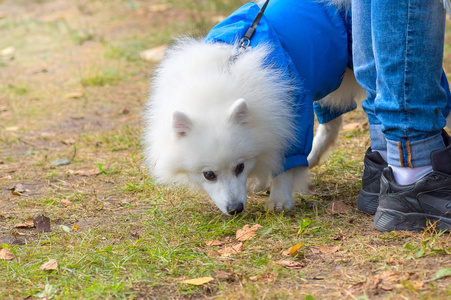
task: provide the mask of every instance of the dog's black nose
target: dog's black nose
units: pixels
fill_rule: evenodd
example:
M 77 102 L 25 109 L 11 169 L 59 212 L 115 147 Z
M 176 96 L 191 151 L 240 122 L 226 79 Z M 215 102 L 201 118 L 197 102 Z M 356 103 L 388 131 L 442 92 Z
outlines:
M 242 203 L 239 203 L 235 204 L 231 204 L 227 206 L 227 210 L 228 214 L 233 215 L 241 213 L 244 209 L 244 205 Z

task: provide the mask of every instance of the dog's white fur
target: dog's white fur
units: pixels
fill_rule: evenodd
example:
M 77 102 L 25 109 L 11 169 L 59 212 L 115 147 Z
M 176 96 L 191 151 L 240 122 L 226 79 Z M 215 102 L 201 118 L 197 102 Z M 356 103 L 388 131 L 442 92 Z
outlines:
M 159 182 L 200 186 L 205 190 L 223 213 L 227 213 L 240 205 L 245 206 L 247 188 L 264 188 L 272 180 L 270 199 L 267 204 L 268 210 L 293 207 L 293 192 L 307 192 L 308 172 L 307 167 L 297 167 L 282 173 L 283 154 L 286 147 L 294 138 L 293 121 L 290 106 L 290 94 L 296 87 L 291 86 L 278 71 L 262 63 L 271 49 L 264 45 L 253 48 L 243 54 L 231 65 L 230 58 L 235 49 L 233 45 L 219 44 L 207 44 L 199 40 L 186 38 L 181 40 L 167 52 L 154 77 L 152 92 L 145 116 L 147 121 L 144 137 L 144 149 L 147 165 Z M 308 158 L 311 166 L 315 165 L 336 140 L 341 123 L 340 119 L 319 126 L 312 151 Z M 339 108 L 348 107 L 360 89 L 349 69 L 340 88 L 323 100 L 323 105 Z M 218 178 L 214 181 L 205 180 L 203 172 L 213 171 Z M 244 171 L 236 177 L 235 170 L 240 163 L 244 163 Z
M 180 40 L 168 50 L 154 77 L 151 96 L 145 112 L 146 126 L 144 133 L 144 152 L 147 165 L 158 182 L 168 184 L 180 184 L 203 188 L 224 214 L 242 211 L 246 203 L 248 189 L 264 189 L 271 183 L 271 193 L 265 208 L 272 210 L 293 208 L 293 192 L 306 193 L 309 180 L 307 167 L 297 167 L 283 172 L 284 149 L 294 140 L 293 119 L 290 107 L 290 93 L 297 88 L 290 85 L 278 71 L 264 64 L 265 58 L 271 50 L 269 46 L 261 45 L 245 52 L 231 65 L 230 58 L 236 51 L 236 46 L 223 44 L 207 44 L 200 40 L 186 38 Z M 335 144 L 343 119 L 339 117 L 328 123 L 319 125 L 313 143 L 313 147 L 308 159 L 310 168 L 315 166 Z M 340 88 L 321 100 L 322 105 L 341 110 L 351 106 L 353 101 L 364 96 L 364 91 L 357 83 L 351 70 L 347 70 Z M 338 7 L 349 8 L 350 0 L 326 0 Z M 207 180 L 203 172 L 213 172 L 216 180 Z M 237 175 L 236 170 L 240 164 L 244 164 L 244 170 Z M 451 116 L 447 116 L 447 126 L 451 126 Z

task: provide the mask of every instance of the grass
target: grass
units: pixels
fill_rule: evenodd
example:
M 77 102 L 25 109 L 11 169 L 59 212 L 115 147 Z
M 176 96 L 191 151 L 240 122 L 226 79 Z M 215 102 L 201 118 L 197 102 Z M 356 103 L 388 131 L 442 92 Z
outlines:
M 102 70 L 97 70 L 99 69 L 95 68 L 89 71 L 81 77 L 80 82 L 83 87 L 95 86 L 102 87 L 106 85 L 112 85 L 116 83 L 120 80 L 120 72 L 114 68 L 110 68 Z
M 154 13 L 154 2 L 137 0 L 89 1 L 67 1 L 57 0 L 21 1 L 5 0 L 0 2 L 0 50 L 14 45 L 16 51 L 10 56 L 0 56 L 0 246 L 11 250 L 16 257 L 11 261 L 0 260 L 0 299 L 204 299 L 445 299 L 451 297 L 449 269 L 451 249 L 450 235 L 430 230 L 420 233 L 401 232 L 381 233 L 372 228 L 372 217 L 355 211 L 355 199 L 360 189 L 363 154 L 369 144 L 368 127 L 342 132 L 338 147 L 324 163 L 312 170 L 313 182 L 310 196 L 297 197 L 294 211 L 267 213 L 263 206 L 269 195 L 259 193 L 250 195 L 245 214 L 232 218 L 224 217 L 204 194 L 178 187 L 156 185 L 142 166 L 140 139 L 142 126 L 141 115 L 148 92 L 149 78 L 156 63 L 142 61 L 138 52 L 167 43 L 178 34 L 199 34 L 213 26 L 218 17 L 227 15 L 245 1 L 167 1 L 169 9 Z M 243 243 L 243 250 L 230 256 L 217 255 L 227 245 L 236 245 L 235 232 L 247 224 L 263 226 L 255 237 Z M 17 224 L 42 214 L 51 219 L 51 233 L 39 233 L 37 229 L 15 228 Z M 331 214 L 326 207 L 333 200 L 343 201 L 353 209 L 340 215 Z M 199 286 L 185 284 L 180 281 L 207 276 L 215 278 L 212 282 Z M 364 123 L 365 117 L 361 109 L 346 115 L 346 122 Z M 50 259 L 57 259 L 58 270 L 42 271 L 39 267 Z M 447 25 L 444 69 L 449 68 L 449 29 Z M 284 251 L 297 244 L 304 244 L 294 257 L 284 255 Z M 70 159 L 70 165 L 54 167 L 50 162 L 62 158 Z M 18 183 L 26 188 L 18 197 L 10 191 Z M 207 242 L 216 240 L 226 244 L 221 246 L 208 246 Z

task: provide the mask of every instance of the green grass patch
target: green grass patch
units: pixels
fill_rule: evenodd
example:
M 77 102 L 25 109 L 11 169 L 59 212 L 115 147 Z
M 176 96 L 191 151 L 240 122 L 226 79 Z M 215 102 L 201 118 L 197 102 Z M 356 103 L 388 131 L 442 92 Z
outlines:
M 121 71 L 115 68 L 108 68 L 100 69 L 95 68 L 84 71 L 80 79 L 81 85 L 85 87 L 101 87 L 115 84 L 124 78 L 124 73 L 121 73 Z

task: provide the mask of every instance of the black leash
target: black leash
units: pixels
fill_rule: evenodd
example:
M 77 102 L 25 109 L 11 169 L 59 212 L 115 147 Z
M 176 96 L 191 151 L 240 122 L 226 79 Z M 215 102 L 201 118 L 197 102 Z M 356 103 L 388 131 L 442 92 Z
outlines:
M 230 61 L 233 63 L 237 57 L 245 51 L 250 45 L 252 36 L 253 36 L 256 30 L 257 26 L 260 21 L 269 2 L 269 0 L 266 0 L 264 4 L 253 21 L 251 25 L 247 30 L 244 36 L 240 41 L 237 53 L 231 57 Z
M 250 45 L 251 39 L 254 34 L 258 24 L 260 21 L 269 2 L 269 0 L 266 0 L 266 1 L 262 7 L 253 21 L 251 25 L 246 32 L 244 36 L 240 41 L 240 48 L 244 48 L 244 50 Z

